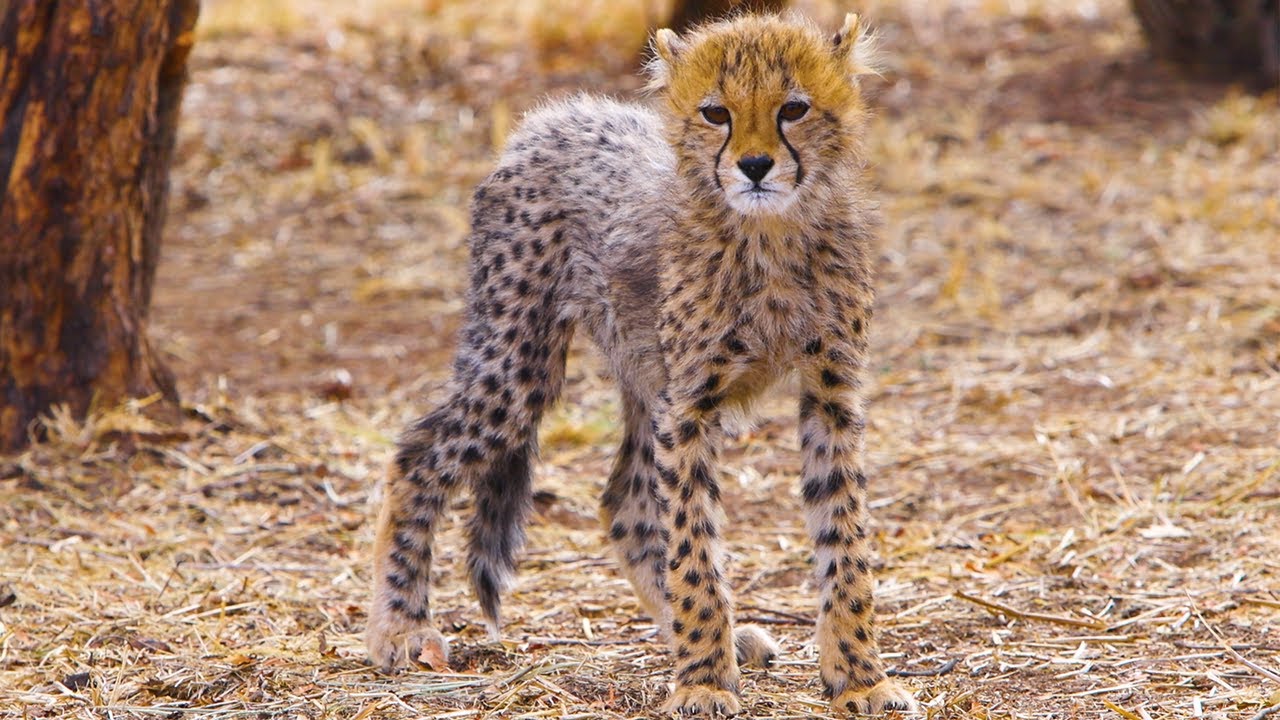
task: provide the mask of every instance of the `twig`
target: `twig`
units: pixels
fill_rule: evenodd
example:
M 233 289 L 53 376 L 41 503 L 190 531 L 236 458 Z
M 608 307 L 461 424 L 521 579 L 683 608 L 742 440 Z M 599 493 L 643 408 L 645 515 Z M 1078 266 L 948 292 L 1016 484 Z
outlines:
M 989 610 L 1001 613 L 1007 616 L 1027 620 L 1033 620 L 1062 625 L 1077 627 L 1085 627 L 1097 630 L 1107 630 L 1107 625 L 1101 622 L 1039 613 L 1025 612 L 1009 606 L 967 594 L 961 591 L 956 591 L 955 596 L 983 607 Z
M 1141 716 L 1105 699 L 1102 699 L 1103 704 L 1117 714 L 1129 720 L 1142 720 Z
M 771 620 L 756 618 L 751 619 L 754 622 L 763 622 L 767 624 L 796 624 L 806 626 L 811 626 L 815 625 L 815 621 L 810 617 L 753 605 L 743 605 L 741 609 L 765 613 L 793 621 L 793 623 L 783 623 L 777 620 Z
M 1200 621 L 1227 652 L 1239 662 L 1274 682 L 1280 683 L 1280 675 L 1246 658 L 1228 644 L 1215 628 L 1206 621 L 1195 602 L 1188 596 L 1192 610 Z
M 1280 711 L 1280 704 L 1277 704 L 1261 710 L 1250 718 L 1250 720 L 1262 720 Z
M 1236 650 L 1260 650 L 1270 652 L 1275 652 L 1280 651 L 1280 645 L 1263 644 L 1253 643 L 1244 643 L 1242 644 L 1232 644 L 1230 647 Z M 1220 645 L 1216 644 L 1194 643 L 1182 640 L 1176 640 L 1172 642 L 1175 647 L 1192 650 L 1197 650 L 1220 649 Z
M 798 619 L 765 617 L 756 615 L 748 615 L 735 618 L 736 622 L 767 625 L 804 626 L 811 626 L 815 624 L 811 621 L 806 622 Z
M 570 638 L 557 638 L 541 636 L 525 636 L 521 641 L 529 644 L 551 646 L 569 646 L 592 647 L 617 646 L 640 644 L 650 641 L 650 637 L 642 637 L 627 639 L 617 639 L 585 640 Z
M 890 668 L 885 671 L 887 675 L 901 677 L 932 677 L 944 675 L 953 671 L 958 663 L 957 659 L 953 658 L 936 668 L 925 670 L 911 670 L 895 668 Z

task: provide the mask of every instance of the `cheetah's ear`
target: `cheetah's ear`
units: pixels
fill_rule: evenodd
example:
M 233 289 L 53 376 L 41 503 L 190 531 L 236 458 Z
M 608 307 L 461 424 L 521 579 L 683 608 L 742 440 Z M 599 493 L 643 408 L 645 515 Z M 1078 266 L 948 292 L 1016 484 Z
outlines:
M 840 30 L 836 32 L 832 39 L 834 54 L 846 63 L 850 76 L 855 79 L 861 75 L 879 74 L 876 39 L 870 29 L 862 24 L 857 13 L 848 13 Z
M 664 28 L 657 31 L 654 36 L 652 43 L 654 55 L 645 68 L 650 79 L 646 90 L 653 91 L 661 90 L 669 84 L 672 68 L 678 63 L 680 58 L 688 49 L 688 43 L 679 37 L 674 31 Z

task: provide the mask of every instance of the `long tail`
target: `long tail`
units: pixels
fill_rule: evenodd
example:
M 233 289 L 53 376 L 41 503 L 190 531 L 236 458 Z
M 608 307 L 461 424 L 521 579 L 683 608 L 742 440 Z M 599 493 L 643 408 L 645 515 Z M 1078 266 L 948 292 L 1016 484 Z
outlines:
M 582 272 L 575 278 L 572 223 L 563 212 L 541 207 L 522 197 L 521 178 L 499 169 L 478 190 L 474 200 L 467 324 L 462 333 L 455 374 L 466 415 L 462 432 L 467 438 L 458 460 L 466 470 L 475 499 L 474 514 L 468 523 L 468 565 L 471 581 L 494 637 L 499 629 L 500 596 L 513 580 L 517 554 L 523 546 L 532 497 L 531 473 L 537 454 L 537 429 L 544 412 L 558 398 L 563 382 L 569 345 L 578 316 L 575 283 L 582 283 Z M 531 208 L 517 213 L 517 207 Z
M 516 558 L 525 541 L 525 526 L 532 506 L 532 457 L 536 451 L 530 442 L 498 456 L 487 472 L 476 478 L 473 487 L 475 511 L 468 524 L 467 563 L 472 585 L 489 625 L 491 635 L 496 639 L 499 630 L 501 593 L 508 589 L 514 577 Z

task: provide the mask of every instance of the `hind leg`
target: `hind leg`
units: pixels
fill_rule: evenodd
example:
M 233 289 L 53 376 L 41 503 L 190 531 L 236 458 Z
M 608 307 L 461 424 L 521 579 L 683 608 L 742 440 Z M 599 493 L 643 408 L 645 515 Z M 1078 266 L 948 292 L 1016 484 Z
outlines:
M 432 627 L 429 597 L 429 578 L 432 559 L 432 544 L 437 521 L 461 485 L 461 477 L 451 468 L 447 456 L 458 440 L 451 431 L 459 424 L 453 417 L 455 404 L 451 403 L 422 419 L 405 432 L 395 461 L 390 469 L 376 529 L 374 557 L 374 597 L 367 626 L 366 641 L 372 662 L 386 670 L 410 664 L 426 650 L 428 655 L 443 660 L 447 659 L 447 644 L 439 632 Z
M 463 332 L 449 402 L 411 427 L 402 438 L 390 476 L 376 534 L 374 600 L 368 624 L 367 643 L 373 662 L 387 668 L 409 664 L 425 646 L 433 646 L 437 657 L 446 654 L 443 638 L 431 626 L 429 579 L 435 526 L 451 499 L 465 485 L 473 489 L 474 514 L 467 524 L 467 568 L 492 634 L 497 635 L 501 592 L 510 584 L 530 508 L 532 466 L 536 456 L 536 430 L 545 407 L 554 401 L 562 384 L 572 322 L 565 316 L 531 308 L 523 314 L 529 325 L 494 323 L 494 292 L 472 298 L 472 317 Z
M 463 484 L 472 487 L 475 510 L 467 525 L 467 565 L 472 584 L 494 637 L 499 627 L 500 595 L 513 577 L 516 556 L 524 542 L 524 525 L 530 510 L 532 464 L 536 454 L 536 429 L 543 409 L 559 389 L 568 337 L 543 334 L 544 341 L 560 340 L 554 353 L 537 353 L 542 363 L 477 365 L 458 363 L 453 382 L 456 389 L 449 403 L 413 425 L 403 436 L 390 476 L 376 534 L 374 600 L 368 625 L 367 642 L 373 662 L 387 668 L 409 664 L 425 647 L 433 645 L 436 658 L 447 654 L 443 639 L 431 626 L 429 579 L 436 523 Z
M 653 443 L 652 422 L 644 402 L 623 391 L 623 402 L 625 434 L 602 498 L 601 516 L 624 574 L 633 586 L 643 607 L 665 633 L 669 629 L 670 619 L 665 598 L 665 575 L 667 536 L 662 517 L 663 502 L 658 493 Z
M 502 362 L 497 370 L 481 379 L 481 385 L 500 384 L 504 389 L 492 400 L 476 400 L 478 421 L 470 426 L 487 453 L 477 461 L 473 487 L 475 511 L 467 526 L 467 563 L 471 584 L 482 607 L 492 640 L 499 637 L 501 595 L 515 578 L 516 558 L 525 543 L 525 526 L 532 507 L 532 469 L 537 456 L 537 429 L 545 409 L 555 403 L 564 381 L 566 359 L 573 325 L 557 320 L 535 328 L 523 339 L 516 335 L 511 363 Z
M 666 600 L 666 570 L 669 534 L 662 519 L 666 506 L 657 488 L 658 475 L 654 453 L 652 419 L 643 402 L 624 392 L 623 401 L 625 434 L 603 496 L 601 515 L 623 572 L 632 584 L 642 605 L 659 626 L 665 637 L 670 641 L 672 616 Z M 735 626 L 733 633 L 737 659 L 740 665 L 768 666 L 781 651 L 780 647 L 767 632 L 755 625 Z

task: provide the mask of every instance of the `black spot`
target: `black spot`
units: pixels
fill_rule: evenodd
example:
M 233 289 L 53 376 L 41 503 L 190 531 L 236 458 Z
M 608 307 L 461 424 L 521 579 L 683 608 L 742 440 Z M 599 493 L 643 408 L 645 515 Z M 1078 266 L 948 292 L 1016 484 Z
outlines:
M 819 546 L 838 546 L 847 545 L 848 541 L 837 528 L 828 528 L 818 535 L 815 539 L 815 544 Z
M 678 432 L 679 442 L 682 444 L 689 442 L 697 436 L 699 432 L 699 428 L 696 422 L 690 420 L 686 420 L 679 425 Z
M 829 368 L 823 368 L 821 375 L 821 380 L 824 386 L 830 388 L 846 384 L 843 378 Z
M 826 402 L 823 406 L 824 411 L 838 429 L 846 429 L 852 422 L 852 416 L 848 409 L 838 403 L 832 402 Z
M 460 461 L 465 464 L 472 464 L 478 462 L 483 458 L 483 454 L 477 445 L 469 445 L 461 452 Z
M 815 477 L 807 479 L 802 488 L 803 499 L 807 503 L 814 503 L 824 501 L 830 498 L 845 486 L 847 482 L 846 476 L 842 470 L 838 468 L 825 477 Z
M 799 407 L 799 412 L 801 419 L 806 419 L 812 415 L 818 401 L 815 395 L 806 393 L 801 396 Z
M 619 541 L 626 537 L 628 531 L 625 525 L 616 521 L 611 527 L 610 536 L 614 541 Z
M 678 477 L 674 470 L 666 467 L 659 467 L 658 469 L 659 475 L 662 480 L 665 487 L 670 488 L 674 488 L 678 483 Z
M 820 339 L 813 339 L 806 344 L 804 350 L 805 354 L 810 355 L 815 355 L 822 351 L 822 343 Z
M 702 579 L 701 575 L 695 570 L 688 570 L 683 577 L 684 581 L 692 587 L 697 587 L 701 585 Z
M 700 629 L 695 629 L 690 632 L 688 637 L 690 641 L 695 643 L 700 641 L 702 637 L 702 633 Z
M 699 398 L 694 407 L 701 412 L 709 412 L 715 409 L 723 400 L 722 396 L 713 394 L 706 394 Z
M 691 529 L 691 533 L 694 538 L 708 537 L 709 538 L 715 538 L 717 533 L 711 521 L 708 519 L 695 523 Z
M 703 487 L 706 491 L 711 502 L 719 502 L 721 495 L 720 486 L 704 462 L 697 462 L 691 469 L 691 475 L 693 482 Z

